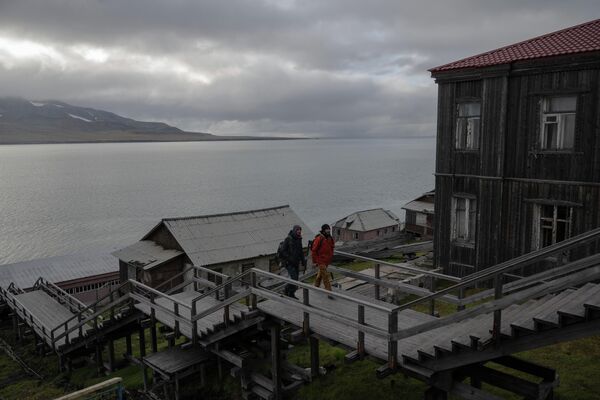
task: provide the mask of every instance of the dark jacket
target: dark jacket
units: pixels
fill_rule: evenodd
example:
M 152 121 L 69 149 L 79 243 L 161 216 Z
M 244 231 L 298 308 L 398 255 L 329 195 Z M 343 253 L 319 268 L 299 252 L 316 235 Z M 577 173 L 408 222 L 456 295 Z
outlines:
M 312 259 L 313 263 L 320 265 L 327 265 L 331 264 L 333 257 L 334 248 L 335 246 L 334 241 L 331 235 L 326 235 L 322 233 L 319 233 L 314 240 L 312 244 Z
M 297 236 L 293 231 L 290 231 L 284 242 L 285 254 L 285 261 L 288 265 L 293 266 L 297 266 L 301 265 L 306 266 L 306 258 L 304 254 L 302 243 L 302 238 Z

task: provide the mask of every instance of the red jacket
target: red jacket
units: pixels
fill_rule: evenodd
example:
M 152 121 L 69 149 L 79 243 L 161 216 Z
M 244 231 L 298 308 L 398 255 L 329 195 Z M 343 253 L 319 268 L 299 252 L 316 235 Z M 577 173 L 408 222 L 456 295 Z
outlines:
M 330 236 L 326 238 L 323 234 L 319 234 L 314 240 L 312 244 L 311 250 L 312 256 L 312 260 L 314 264 L 326 265 L 330 264 L 333 258 L 333 253 L 335 245 L 332 237 Z

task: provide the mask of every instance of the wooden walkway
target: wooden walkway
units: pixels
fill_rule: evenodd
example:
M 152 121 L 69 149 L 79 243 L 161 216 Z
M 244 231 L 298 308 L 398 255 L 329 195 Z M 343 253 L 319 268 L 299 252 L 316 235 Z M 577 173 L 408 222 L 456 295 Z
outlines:
M 181 317 L 177 319 L 179 322 L 179 332 L 188 338 L 192 338 L 191 309 L 192 300 L 202 294 L 195 291 L 185 291 L 170 296 L 189 307 L 179 307 L 178 312 Z M 218 330 L 224 327 L 225 313 L 224 308 L 222 308 L 198 320 L 197 325 L 197 333 L 200 340 L 209 336 Z M 176 320 L 174 315 L 175 309 L 175 304 L 167 299 L 158 297 L 154 303 L 159 306 L 155 310 L 155 319 L 174 330 Z M 248 310 L 247 306 L 237 303 L 230 304 L 229 318 L 232 323 L 238 322 L 243 319 L 243 312 Z M 201 299 L 196 303 L 197 311 L 201 312 L 222 303 L 210 295 Z M 138 303 L 134 306 L 146 315 L 151 315 L 151 306 L 146 303 Z
M 52 297 L 42 290 L 36 290 L 23 293 L 14 296 L 14 298 L 19 305 L 15 310 L 20 317 L 27 322 L 50 347 L 52 347 L 52 342 L 49 333 L 57 327 L 62 325 L 76 314 L 70 311 L 68 307 L 58 302 Z M 65 338 L 61 338 L 55 343 L 59 347 L 65 344 Z M 69 328 L 77 325 L 77 320 L 72 320 L 67 324 Z M 91 328 L 85 326 L 81 328 L 83 334 Z

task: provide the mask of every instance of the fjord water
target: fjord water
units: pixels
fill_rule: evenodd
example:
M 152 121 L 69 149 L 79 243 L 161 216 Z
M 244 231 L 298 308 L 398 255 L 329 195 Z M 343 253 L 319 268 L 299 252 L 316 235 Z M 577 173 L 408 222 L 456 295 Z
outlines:
M 299 216 L 316 232 L 323 222 L 331 223 L 354 211 L 379 207 L 388 208 L 404 219 L 403 204 L 434 187 L 435 138 L 403 138 L 399 139 L 361 139 L 169 143 L 131 143 L 20 145 L 0 146 L 0 264 L 85 251 L 114 250 L 137 241 L 162 218 L 223 213 L 290 204 Z

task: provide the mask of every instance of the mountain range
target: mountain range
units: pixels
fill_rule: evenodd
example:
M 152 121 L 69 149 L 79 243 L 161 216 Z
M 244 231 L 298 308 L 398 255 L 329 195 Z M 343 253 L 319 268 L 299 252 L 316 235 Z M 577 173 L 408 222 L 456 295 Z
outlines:
M 161 122 L 145 122 L 123 117 L 111 112 L 91 108 L 75 106 L 59 101 L 31 101 L 19 98 L 0 98 L 0 144 L 64 143 L 89 142 L 186 141 L 225 140 L 253 139 L 249 137 L 216 136 L 208 133 L 188 132 Z

